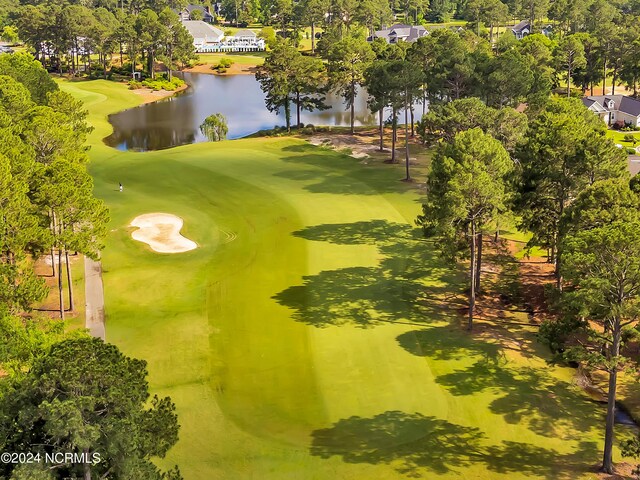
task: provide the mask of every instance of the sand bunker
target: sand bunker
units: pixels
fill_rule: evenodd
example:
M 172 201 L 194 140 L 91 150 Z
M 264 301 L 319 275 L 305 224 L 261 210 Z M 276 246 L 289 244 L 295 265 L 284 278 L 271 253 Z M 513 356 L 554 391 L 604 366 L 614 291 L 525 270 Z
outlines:
M 161 213 L 151 213 L 138 216 L 130 223 L 130 226 L 139 228 L 131 233 L 133 239 L 148 244 L 152 250 L 161 253 L 179 253 L 189 251 L 197 248 L 197 244 L 181 235 L 180 231 L 183 225 L 183 220 L 179 217 L 171 214 Z

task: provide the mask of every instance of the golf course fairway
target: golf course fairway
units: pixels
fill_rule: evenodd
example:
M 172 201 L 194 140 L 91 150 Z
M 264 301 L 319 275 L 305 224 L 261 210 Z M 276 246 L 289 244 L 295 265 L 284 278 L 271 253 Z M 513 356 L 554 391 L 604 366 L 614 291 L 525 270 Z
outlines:
M 148 153 L 120 152 L 101 144 L 110 131 L 106 115 L 141 103 L 139 97 L 120 84 L 105 81 L 61 82 L 61 87 L 86 103 L 92 124 L 90 169 L 98 196 L 108 203 L 112 220 L 103 255 L 108 341 L 117 345 L 125 354 L 147 360 L 151 392 L 174 400 L 181 426 L 179 443 L 158 464 L 164 468 L 178 463 L 185 480 L 449 478 L 453 479 L 594 478 L 600 455 L 604 410 L 573 385 L 571 369 L 550 366 L 530 327 L 512 327 L 510 343 L 463 332 L 456 309 L 446 306 L 446 295 L 462 291 L 465 278 L 454 273 L 411 225 L 420 210 L 420 190 L 402 181 L 402 166 L 368 163 L 293 138 L 260 138 L 199 144 Z M 183 253 L 162 254 L 131 238 L 133 218 L 155 211 L 175 215 L 185 221 L 180 232 L 199 247 Z M 423 180 L 424 168 L 415 171 Z

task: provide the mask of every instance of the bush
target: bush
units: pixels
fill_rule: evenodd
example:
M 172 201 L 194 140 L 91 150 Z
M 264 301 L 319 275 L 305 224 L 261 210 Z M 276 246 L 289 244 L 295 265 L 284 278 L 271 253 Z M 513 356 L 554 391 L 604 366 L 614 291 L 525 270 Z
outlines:
M 164 74 L 153 80 L 149 78 L 142 81 L 141 84 L 142 86 L 150 88 L 156 91 L 164 90 L 169 91 L 174 91 L 185 83 L 183 80 L 177 77 L 173 77 L 170 81 L 167 78 Z
M 631 134 L 625 134 L 623 138 L 624 141 L 629 143 L 633 143 L 635 146 L 636 140 L 636 139 L 635 135 Z
M 130 76 L 131 74 L 132 66 L 130 62 L 127 62 L 120 66 L 113 65 L 110 70 L 115 74 L 126 75 Z
M 626 150 L 629 155 L 633 155 L 637 154 L 637 152 L 635 148 L 629 147 Z
M 225 73 L 229 67 L 230 67 L 235 63 L 229 58 L 224 57 L 220 59 L 220 60 L 217 65 L 212 65 L 210 68 L 215 71 L 219 73 Z
M 130 80 L 128 83 L 130 91 L 131 90 L 139 89 L 143 88 L 143 86 L 142 82 L 137 81 L 133 80 Z
M 552 353 L 557 354 L 561 354 L 565 349 L 568 341 L 571 336 L 585 326 L 585 321 L 575 318 L 563 318 L 556 320 L 546 320 L 541 323 L 537 336 L 538 340 L 549 347 Z
M 231 67 L 234 63 L 232 59 L 224 57 L 221 59 L 220 60 L 218 65 L 223 68 L 227 68 Z

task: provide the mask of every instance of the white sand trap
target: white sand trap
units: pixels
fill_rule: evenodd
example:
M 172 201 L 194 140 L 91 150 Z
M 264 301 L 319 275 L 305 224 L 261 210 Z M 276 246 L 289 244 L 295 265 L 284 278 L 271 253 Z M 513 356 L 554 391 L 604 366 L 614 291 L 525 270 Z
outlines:
M 161 253 L 180 253 L 192 250 L 197 248 L 197 244 L 181 235 L 180 231 L 183 225 L 183 220 L 179 217 L 171 214 L 163 213 L 151 213 L 138 216 L 129 225 L 133 227 L 138 227 L 138 229 L 132 232 L 132 239 L 148 244 L 152 250 Z

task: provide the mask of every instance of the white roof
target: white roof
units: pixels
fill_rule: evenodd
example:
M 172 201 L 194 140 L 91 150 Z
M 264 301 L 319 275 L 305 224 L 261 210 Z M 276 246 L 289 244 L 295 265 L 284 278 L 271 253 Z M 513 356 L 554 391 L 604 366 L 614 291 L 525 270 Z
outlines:
M 204 39 L 207 41 L 221 41 L 224 37 L 224 32 L 221 30 L 203 21 L 198 20 L 198 21 L 189 20 L 182 23 L 192 36 L 195 39 Z

